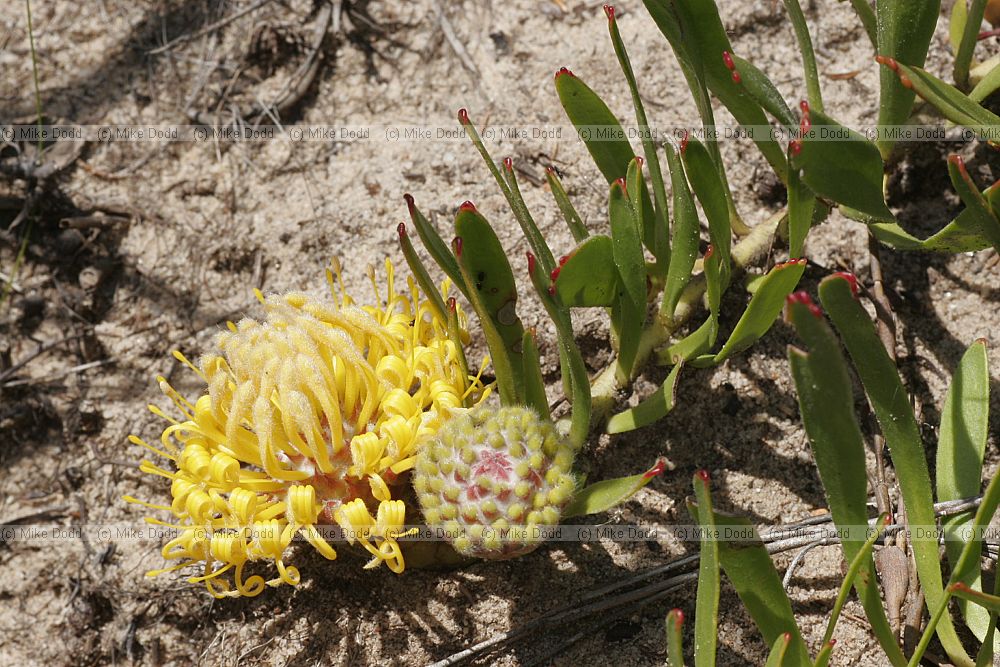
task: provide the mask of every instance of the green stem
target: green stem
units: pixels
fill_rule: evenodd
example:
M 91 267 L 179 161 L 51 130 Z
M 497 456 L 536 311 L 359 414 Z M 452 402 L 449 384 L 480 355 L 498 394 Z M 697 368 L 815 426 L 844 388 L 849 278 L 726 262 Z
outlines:
M 681 296 L 673 316 L 668 318 L 658 317 L 644 330 L 639 341 L 633 373 L 642 368 L 654 350 L 667 341 L 694 313 L 706 290 L 706 283 L 703 275 L 688 284 Z M 775 231 L 787 212 L 783 209 L 766 221 L 755 226 L 750 233 L 733 247 L 732 260 L 735 269 L 743 269 L 757 263 L 769 253 Z M 618 365 L 616 360 L 603 369 L 591 383 L 591 422 L 604 422 L 614 406 L 616 395 L 632 377 L 622 378 L 617 375 Z M 559 421 L 559 427 L 564 433 L 569 426 L 569 421 L 565 418 Z
M 806 82 L 810 107 L 822 113 L 823 108 L 818 71 L 811 38 L 804 14 L 798 0 L 784 0 L 785 6 L 794 29 L 801 54 Z

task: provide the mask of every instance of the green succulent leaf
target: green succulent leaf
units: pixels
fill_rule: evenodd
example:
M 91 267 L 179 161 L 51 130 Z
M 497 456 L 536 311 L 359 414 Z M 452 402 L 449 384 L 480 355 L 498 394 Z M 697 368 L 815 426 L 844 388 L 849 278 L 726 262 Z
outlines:
M 855 10 L 860 20 L 873 47 L 877 48 L 878 43 L 877 28 L 877 18 L 870 4 L 869 0 L 850 0 L 852 6 Z
M 671 254 L 660 313 L 672 319 L 682 293 L 689 282 L 698 252 L 700 223 L 694 199 L 689 188 L 680 157 L 672 145 L 667 143 L 666 150 L 671 181 L 674 217 L 673 233 Z
M 661 364 L 672 364 L 680 360 L 686 361 L 709 352 L 715 344 L 717 338 L 719 326 L 719 310 L 721 302 L 722 281 L 719 255 L 711 245 L 704 257 L 703 263 L 706 282 L 706 299 L 709 309 L 709 317 L 700 327 L 681 340 L 666 349 L 658 352 L 658 359 Z
M 524 329 L 516 311 L 517 291 L 510 265 L 505 252 L 490 224 L 470 203 L 461 207 L 455 219 L 456 236 L 460 243 L 456 247 L 456 257 L 464 280 L 468 287 L 469 299 L 480 318 L 497 374 L 498 389 L 505 404 L 517 403 L 522 387 L 522 362 L 520 349 Z
M 844 581 L 839 590 L 824 636 L 824 645 L 832 645 L 831 641 L 839 618 L 847 601 L 851 588 L 855 586 L 858 578 L 862 576 L 865 580 L 865 589 L 870 590 L 874 588 L 874 574 L 871 568 L 873 562 L 872 553 L 875 543 L 889 523 L 890 518 L 888 512 L 880 517 L 871 531 L 869 536 L 860 549 L 850 562 Z M 888 643 L 883 645 L 889 655 L 893 664 L 905 665 L 905 658 L 895 642 L 888 623 L 884 627 L 891 632 L 884 638 Z M 880 608 L 879 613 L 884 619 L 884 612 Z M 877 591 L 873 599 L 878 600 Z
M 448 245 L 442 238 L 436 228 L 421 212 L 415 204 L 412 196 L 406 194 L 404 198 L 407 204 L 411 219 L 425 248 L 432 258 L 451 280 L 460 291 L 468 298 L 468 291 L 462 276 L 457 262 L 451 252 Z
M 789 298 L 787 316 L 808 348 L 808 352 L 789 346 L 788 355 L 797 394 L 801 415 L 835 524 L 843 531 L 841 542 L 846 561 L 854 563 L 863 552 L 867 535 L 848 528 L 867 525 L 867 482 L 863 438 L 855 415 L 852 385 L 845 360 L 833 331 L 804 294 L 800 293 Z M 859 564 L 861 575 L 853 581 L 877 639 L 893 665 L 906 665 L 906 660 L 898 646 L 882 605 L 875 577 L 870 551 Z
M 903 82 L 935 108 L 947 119 L 959 125 L 975 130 L 995 127 L 1000 124 L 1000 117 L 989 111 L 954 87 L 941 80 L 920 67 L 908 66 L 887 58 L 878 59 L 883 65 L 883 77 L 887 76 Z
M 890 450 L 899 485 L 910 523 L 914 525 L 931 526 L 936 525 L 929 472 L 919 428 L 896 368 L 878 337 L 874 324 L 855 296 L 853 279 L 843 275 L 834 275 L 824 280 L 819 287 L 820 300 L 829 313 L 848 350 L 867 393 Z M 935 609 L 944 597 L 936 537 L 914 535 L 911 540 L 920 582 L 925 592 L 928 608 Z M 938 635 L 945 650 L 953 660 L 971 664 L 949 618 L 944 618 L 938 627 Z
M 470 375 L 464 348 L 467 341 L 468 334 L 463 331 L 460 325 L 456 301 L 454 297 L 450 297 L 447 302 L 447 324 L 448 336 L 455 346 L 457 359 L 462 376 L 464 379 L 463 388 L 467 389 Z M 473 396 L 469 395 L 464 400 L 465 407 L 472 407 Z
M 749 61 L 733 53 L 731 57 L 735 66 L 734 71 L 739 72 L 744 90 L 768 113 L 786 128 L 791 128 L 797 125 L 798 121 L 788 106 L 784 97 L 770 79 L 762 71 Z
M 1000 64 L 992 67 L 978 82 L 968 96 L 970 100 L 980 104 L 1000 88 Z M 961 3 L 956 3 L 957 6 Z
M 645 263 L 635 210 L 627 194 L 624 180 L 618 180 L 611 184 L 608 204 L 614 262 L 628 297 L 638 309 L 646 303 L 646 284 Z
M 971 6 L 965 18 L 962 34 L 956 54 L 953 70 L 954 79 L 962 88 L 967 89 L 969 84 L 969 72 L 975 46 L 978 40 L 978 33 L 983 20 L 987 0 L 972 0 Z M 965 6 L 965 0 L 955 4 Z M 956 17 L 954 11 L 952 17 Z
M 784 663 L 787 650 L 792 640 L 792 635 L 789 633 L 783 633 L 776 638 L 773 643 L 764 667 L 779 667 Z
M 772 268 L 757 287 L 746 309 L 736 325 L 730 337 L 717 354 L 705 359 L 695 360 L 694 365 L 712 365 L 720 363 L 732 355 L 748 348 L 768 331 L 780 314 L 786 298 L 796 287 L 806 267 L 806 260 L 802 259 L 779 264 Z
M 591 387 L 585 363 L 575 339 L 570 311 L 560 300 L 557 293 L 549 293 L 550 278 L 543 270 L 533 254 L 528 253 L 528 272 L 533 286 L 539 298 L 556 327 L 559 346 L 560 362 L 564 388 L 568 388 L 571 399 L 572 411 L 568 440 L 578 449 L 583 446 L 589 432 L 592 407 L 591 400 Z
M 568 307 L 607 307 L 613 304 L 618 294 L 623 288 L 614 260 L 612 239 L 604 235 L 589 236 L 577 246 L 566 258 L 559 269 L 554 285 L 561 302 Z
M 625 176 L 630 162 L 635 154 L 619 121 L 600 97 L 583 81 L 564 67 L 556 74 L 555 85 L 560 101 L 570 120 L 576 128 L 596 164 L 609 183 Z
M 641 402 L 635 407 L 615 415 L 609 419 L 605 431 L 610 434 L 616 434 L 631 431 L 653 423 L 665 417 L 673 408 L 675 404 L 677 380 L 684 361 L 680 361 L 673 367 L 665 380 L 655 392 Z
M 1000 607 L 994 606 L 994 600 L 1000 600 L 1000 595 L 990 596 L 984 593 L 973 591 L 964 582 L 979 566 L 979 560 L 975 555 L 981 552 L 982 541 L 975 537 L 965 543 L 961 554 L 952 571 L 948 584 L 935 604 L 931 605 L 928 598 L 928 608 L 931 612 L 931 617 L 910 660 L 910 666 L 915 667 L 919 664 L 936 631 L 941 638 L 941 624 L 945 623 L 950 627 L 951 621 L 947 613 L 949 601 L 954 594 L 989 608 L 992 617 L 1000 611 Z M 990 481 L 985 491 L 972 523 L 972 531 L 975 536 L 979 536 L 991 522 L 1000 504 L 1000 476 L 994 476 Z M 960 644 L 953 655 L 946 644 L 941 641 L 953 662 L 964 667 L 974 665 L 972 659 L 965 653 Z M 992 651 L 992 642 L 988 642 L 990 650 L 980 652 L 980 657 Z M 995 629 L 995 619 L 991 623 L 991 628 Z
M 660 0 L 643 0 L 644 5 L 658 27 L 667 39 L 681 63 L 696 100 L 700 93 L 691 78 L 697 75 L 730 112 L 739 124 L 745 127 L 767 126 L 767 118 L 760 104 L 736 80 L 723 58 L 723 53 L 733 54 L 733 49 L 725 30 L 715 2 L 706 0 L 674 0 L 667 2 Z M 773 138 L 754 135 L 754 141 L 782 180 L 786 177 L 786 162 L 783 150 Z
M 833 641 L 828 641 L 821 648 L 814 663 L 813 662 L 814 667 L 827 667 L 831 658 L 834 646 L 835 645 Z
M 504 249 L 489 222 L 471 206 L 465 205 L 459 211 L 455 220 L 455 234 L 463 239 L 463 249 L 459 262 L 472 278 L 469 288 L 478 292 L 481 301 L 510 349 L 518 348 L 523 332 L 523 327 L 516 311 L 517 291 L 511 267 Z
M 644 321 L 645 309 L 637 307 L 630 296 L 624 292 L 620 292 L 613 303 L 611 313 L 611 322 L 613 334 L 617 340 L 618 353 L 617 364 L 617 375 L 623 383 L 632 377 L 638 352 Z
M 416 252 L 407 232 L 405 223 L 400 223 L 397 229 L 401 249 L 409 267 L 422 291 L 427 297 L 436 317 L 441 321 L 446 321 L 446 307 L 440 291 L 434 283 Z
M 646 246 L 657 260 L 657 275 L 663 275 L 669 262 L 668 207 L 665 186 L 658 156 L 630 60 L 619 32 L 613 6 L 606 5 L 605 9 L 609 22 L 609 30 L 616 55 L 630 91 L 644 153 L 649 166 L 655 204 L 655 208 L 647 212 L 644 208 L 639 217 L 643 224 L 643 237 Z M 648 201 L 648 195 L 633 191 L 631 174 L 628 179 L 630 196 L 637 202 Z M 639 180 L 641 190 L 645 191 L 645 185 L 639 168 Z M 632 167 L 630 163 L 630 175 Z
M 798 0 L 783 0 L 793 27 L 803 63 L 803 69 L 808 92 L 808 99 L 811 107 L 822 112 L 823 109 L 818 70 L 813 49 L 812 40 L 806 20 Z
M 937 498 L 939 502 L 977 496 L 981 489 L 982 469 L 988 433 L 989 399 L 989 372 L 985 339 L 979 339 L 967 350 L 954 374 L 942 411 L 936 460 L 936 476 Z M 949 561 L 953 567 L 958 563 L 965 541 L 964 537 L 974 518 L 972 511 L 944 518 L 942 528 L 945 535 L 945 550 Z M 989 625 L 989 616 L 980 609 L 959 603 L 967 624 L 981 641 L 985 638 Z M 961 582 L 981 591 L 980 571 L 974 570 Z M 978 562 L 982 550 L 973 547 L 973 559 Z
M 961 158 L 957 155 L 951 155 L 948 159 L 948 169 L 951 180 L 960 198 L 966 206 L 973 226 L 982 237 L 990 241 L 1000 253 L 1000 219 L 992 208 L 989 200 L 981 193 L 969 174 Z
M 972 602 L 994 613 L 1000 613 L 1000 596 L 996 596 L 984 593 L 980 591 L 974 590 L 965 585 L 960 583 L 956 583 L 951 586 L 953 596 L 962 599 Z
M 679 609 L 673 609 L 668 614 L 666 618 L 666 630 L 668 654 L 668 663 L 669 667 L 684 667 L 683 652 L 683 637 L 682 633 L 684 617 L 683 612 Z
M 696 667 L 714 667 L 716 659 L 716 647 L 718 640 L 718 619 L 720 590 L 721 586 L 720 573 L 719 545 L 717 540 L 708 473 L 703 470 L 693 475 L 693 484 L 697 505 L 706 510 L 698 513 L 697 517 L 703 532 L 700 542 L 699 570 L 695 619 L 695 638 L 694 661 Z
M 458 118 L 466 133 L 481 156 L 504 196 L 530 246 L 546 271 L 550 271 L 556 266 L 552 253 L 534 221 L 520 193 L 511 160 L 509 158 L 504 161 L 504 173 L 502 173 L 489 153 L 467 111 L 464 107 L 458 111 Z
M 732 233 L 730 216 L 723 185 L 710 155 L 704 144 L 691 136 L 681 148 L 681 155 L 685 170 L 692 189 L 700 202 L 708 221 L 710 238 L 719 260 L 723 285 L 728 285 L 731 262 L 731 241 Z
M 662 365 L 668 365 L 697 358 L 706 354 L 711 350 L 718 333 L 718 317 L 710 315 L 699 327 L 677 342 L 665 349 L 659 350 L 657 354 L 658 363 Z
M 791 604 L 769 554 L 752 524 L 746 519 L 715 510 L 714 515 L 714 524 L 720 536 L 718 543 L 720 561 L 722 568 L 763 636 L 766 643 L 771 645 L 785 633 L 791 634 L 791 643 L 783 664 L 800 666 L 811 663 L 807 649 L 795 620 Z M 704 509 L 689 501 L 688 508 L 694 518 L 704 525 L 700 518 L 701 511 L 713 511 L 709 508 Z
M 534 329 L 525 329 L 522 338 L 522 355 L 524 386 L 524 404 L 532 408 L 544 419 L 550 419 L 550 413 L 545 390 L 545 384 L 540 365 L 540 357 Z
M 642 242 L 656 258 L 656 264 L 652 266 L 649 272 L 653 275 L 660 276 L 665 273 L 669 260 L 669 249 L 667 238 L 667 227 L 665 221 L 661 224 L 658 211 L 653 208 L 642 172 L 643 158 L 635 157 L 629 164 L 625 180 L 628 197 L 633 206 Z
M 512 159 L 507 157 L 503 162 L 502 174 L 508 186 L 506 192 L 508 203 L 518 222 L 525 237 L 536 256 L 542 259 L 543 266 L 550 271 L 555 268 L 555 262 L 553 254 L 544 236 L 539 229 L 529 211 L 521 193 Z
M 897 249 L 904 250 L 954 253 L 978 251 L 990 247 L 991 243 L 982 233 L 981 214 L 967 207 L 951 222 L 938 232 L 927 239 L 921 240 L 911 235 L 896 223 L 869 223 L 870 232 L 881 242 Z M 996 214 L 1000 209 L 1000 182 L 983 191 L 983 196 L 990 204 L 991 210 Z
M 804 112 L 803 123 L 807 122 L 810 128 L 797 145 L 801 148 L 791 161 L 791 168 L 802 170 L 802 180 L 813 192 L 879 220 L 893 220 L 893 215 L 886 205 L 882 193 L 884 165 L 878 150 L 860 134 L 846 127 L 819 111 L 809 109 Z
M 626 501 L 655 478 L 673 466 L 664 458 L 660 458 L 650 469 L 643 473 L 636 475 L 600 481 L 590 485 L 577 492 L 573 498 L 564 510 L 562 516 L 566 518 L 595 514 L 607 511 Z
M 589 232 L 583 223 L 582 219 L 571 202 L 555 170 L 551 167 L 546 169 L 546 176 L 549 187 L 575 241 L 579 243 L 589 236 Z
M 788 227 L 789 257 L 801 257 L 806 237 L 812 225 L 813 217 L 816 210 L 817 199 L 811 190 L 802 181 L 798 170 L 790 167 L 787 186 L 788 208 Z
M 918 2 L 907 0 L 876 0 L 877 34 L 877 52 L 907 65 L 922 67 L 936 26 L 940 9 L 940 0 L 922 0 Z M 891 72 L 881 71 L 880 76 L 880 98 L 878 122 L 879 126 L 898 126 L 906 124 L 912 108 L 914 99 L 913 91 L 905 86 Z M 893 143 L 889 138 L 880 137 L 879 148 L 883 156 L 888 156 Z
M 961 48 L 961 44 L 968 19 L 968 11 L 967 2 L 954 2 L 951 14 L 950 13 L 948 30 L 949 34 L 949 45 L 953 54 L 957 54 Z

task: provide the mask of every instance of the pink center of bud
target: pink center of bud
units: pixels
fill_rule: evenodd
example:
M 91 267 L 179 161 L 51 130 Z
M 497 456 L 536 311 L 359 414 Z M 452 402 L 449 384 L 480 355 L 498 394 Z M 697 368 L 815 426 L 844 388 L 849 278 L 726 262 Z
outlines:
M 472 474 L 475 476 L 483 475 L 501 481 L 508 481 L 513 466 L 507 454 L 503 452 L 486 450 L 479 452 L 479 460 L 472 468 Z

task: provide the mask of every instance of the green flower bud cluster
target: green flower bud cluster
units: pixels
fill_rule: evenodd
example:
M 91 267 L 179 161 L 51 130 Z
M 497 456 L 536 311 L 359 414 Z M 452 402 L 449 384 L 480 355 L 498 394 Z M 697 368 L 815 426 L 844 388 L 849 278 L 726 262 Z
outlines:
M 571 445 L 559 436 L 551 422 L 544 420 L 532 409 L 518 406 L 493 407 L 483 405 L 453 417 L 424 448 L 416 467 L 414 485 L 428 526 L 442 529 L 456 550 L 463 555 L 491 559 L 507 559 L 530 552 L 538 546 L 541 529 L 559 524 L 562 511 L 577 490 L 571 471 L 575 453 Z

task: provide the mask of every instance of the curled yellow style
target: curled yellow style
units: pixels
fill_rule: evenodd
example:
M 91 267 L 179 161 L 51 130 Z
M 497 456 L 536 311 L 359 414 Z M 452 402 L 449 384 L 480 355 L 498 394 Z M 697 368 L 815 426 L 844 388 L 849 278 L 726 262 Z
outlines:
M 161 377 L 157 380 L 182 417 L 176 420 L 154 405 L 150 410 L 170 423 L 162 432 L 159 448 L 131 435 L 128 440 L 170 461 L 165 467 L 143 460 L 140 470 L 171 480 L 172 504 L 163 507 L 126 496 L 125 500 L 173 514 L 173 524 L 147 517 L 151 523 L 177 527 L 179 534 L 162 548 L 162 556 L 175 565 L 147 573 L 151 576 L 201 563 L 204 573 L 189 581 L 203 581 L 215 597 L 257 595 L 266 587 L 300 582 L 299 570 L 285 563 L 289 545 L 298 536 L 331 561 L 337 554 L 317 526 L 340 525 L 348 542 L 358 543 L 373 556 L 367 567 L 384 564 L 400 573 L 406 564 L 396 538 L 403 536 L 407 506 L 396 496 L 422 445 L 435 434 L 454 409 L 476 405 L 490 393 L 477 376 L 467 374 L 460 341 L 449 337 L 445 315 L 408 279 L 408 294 L 396 293 L 392 265 L 387 260 L 385 306 L 358 307 L 343 289 L 337 266 L 326 274 L 336 303 L 326 304 L 297 293 L 259 298 L 263 304 L 264 320 L 244 319 L 216 337 L 216 351 L 204 356 L 197 367 L 177 351 L 173 355 L 205 380 L 206 390 L 191 404 Z M 273 578 L 245 574 L 248 563 L 256 561 L 272 561 L 277 572 Z M 369 272 L 379 302 L 381 298 L 373 270 Z

